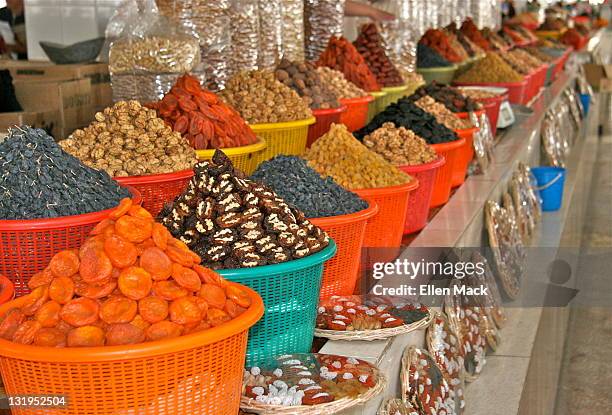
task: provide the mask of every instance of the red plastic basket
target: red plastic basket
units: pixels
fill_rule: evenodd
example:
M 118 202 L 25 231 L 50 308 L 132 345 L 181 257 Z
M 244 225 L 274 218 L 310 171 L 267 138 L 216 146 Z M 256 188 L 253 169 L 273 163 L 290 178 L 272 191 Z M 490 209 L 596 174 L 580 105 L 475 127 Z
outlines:
M 142 199 L 142 206 L 150 212 L 155 217 L 161 211 L 165 204 L 173 201 L 186 187 L 189 181 L 194 174 L 192 170 L 184 170 L 178 172 L 140 176 L 119 177 L 113 178 L 122 185 L 133 187 L 140 192 Z
M 536 95 L 538 94 L 541 89 L 545 87 L 547 74 L 549 68 L 549 64 L 544 64 L 537 70 L 536 75 L 536 87 L 537 85 Z
M 439 156 L 438 159 L 432 162 L 419 165 L 408 165 L 398 167 L 403 171 L 409 174 L 419 181 L 419 187 L 409 194 L 408 206 L 404 228 L 404 234 L 409 234 L 417 232 L 423 229 L 427 223 L 432 195 L 437 175 L 441 167 L 445 164 L 446 160 L 443 156 Z
M 469 165 L 472 160 L 474 155 L 473 140 L 473 135 L 479 129 L 476 127 L 471 127 L 471 128 L 460 130 L 455 130 L 455 133 L 461 138 L 465 139 L 465 144 L 459 148 L 456 158 L 455 165 L 453 172 L 451 188 L 457 187 L 461 185 L 465 182 L 465 179 Z M 482 110 L 478 112 L 482 114 Z
M 322 285 L 320 291 L 320 300 L 335 295 L 344 296 L 353 294 L 358 279 L 361 256 L 366 228 L 366 224 L 378 213 L 378 205 L 371 200 L 367 209 L 351 214 L 331 217 L 314 218 L 310 219 L 313 224 L 323 229 L 336 244 L 337 248 L 336 255 L 325 263 L 322 279 Z
M 518 104 L 524 104 L 525 101 L 528 79 L 524 79 L 523 81 L 510 83 L 489 83 L 467 82 L 454 82 L 454 85 L 459 86 L 480 86 L 489 87 L 506 88 L 508 91 L 508 99 L 511 103 Z
M 0 274 L 0 305 L 1 305 L 13 299 L 15 294 L 14 286 L 12 282 L 6 277 Z
M 344 104 L 339 107 L 330 109 L 315 109 L 311 111 L 316 120 L 316 123 L 310 125 L 308 130 L 307 147 L 309 147 L 319 138 L 328 132 L 332 123 L 340 123 L 342 114 L 348 109 Z
M 508 90 L 505 88 L 500 88 L 500 93 L 496 96 L 490 98 L 486 98 L 476 99 L 476 101 L 482 103 L 488 119 L 492 130 L 493 136 L 495 136 L 497 131 L 497 124 L 499 116 L 501 105 L 503 102 L 508 100 Z
M 449 200 L 452 183 L 453 173 L 460 148 L 465 144 L 465 138 L 459 138 L 459 139 L 451 142 L 438 144 L 433 144 L 432 147 L 439 156 L 443 156 L 446 160 L 446 162 L 439 170 L 435 181 L 433 193 L 430 205 L 431 208 L 443 205 Z
M 30 291 L 27 284 L 31 276 L 45 268 L 53 256 L 58 252 L 65 249 L 74 249 L 80 247 L 82 243 L 96 224 L 107 217 L 115 208 L 98 212 L 57 218 L 24 220 L 0 220 L 0 274 L 5 275 L 14 284 L 16 296 L 20 296 L 26 294 Z M 141 204 L 141 194 L 134 188 L 129 188 L 134 203 Z
M 359 196 L 367 200 L 371 203 L 375 202 L 378 206 L 379 210 L 377 214 L 367 223 L 364 241 L 364 247 L 371 248 L 396 248 L 400 246 L 403 234 L 405 220 L 408 207 L 408 201 L 410 193 L 418 188 L 419 185 L 418 180 L 413 180 L 405 184 L 380 188 L 354 190 Z
M 349 131 L 353 132 L 362 128 L 366 125 L 369 107 L 370 102 L 374 101 L 374 97 L 368 94 L 367 96 L 347 99 L 340 99 L 340 101 L 347 109 L 345 112 L 341 113 L 340 122 L 346 125 Z

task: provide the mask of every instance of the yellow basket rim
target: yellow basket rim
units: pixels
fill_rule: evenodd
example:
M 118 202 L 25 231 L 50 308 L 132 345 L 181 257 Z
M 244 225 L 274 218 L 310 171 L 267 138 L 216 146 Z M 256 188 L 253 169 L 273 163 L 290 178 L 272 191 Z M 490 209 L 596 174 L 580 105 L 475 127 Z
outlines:
M 272 130 L 289 129 L 297 128 L 307 126 L 315 123 L 317 119 L 313 116 L 306 119 L 294 121 L 286 122 L 272 123 L 250 124 L 249 125 L 254 132 L 256 133 L 260 131 Z
M 251 153 L 257 152 L 262 150 L 266 148 L 267 144 L 265 140 L 260 137 L 256 137 L 259 139 L 256 143 L 249 145 L 237 147 L 222 148 L 218 149 L 222 151 L 228 156 L 233 156 Z M 196 150 L 196 157 L 200 159 L 204 158 L 209 159 L 213 156 L 216 149 L 209 149 L 205 150 Z
M 450 72 L 458 70 L 458 65 L 454 64 L 453 65 L 446 67 L 442 67 L 422 68 L 417 68 L 417 73 L 422 73 L 443 72 Z
M 383 92 L 390 93 L 394 93 L 403 92 L 408 89 L 408 85 L 406 84 L 404 84 L 404 85 L 392 87 L 383 87 L 382 90 Z
M 379 98 L 384 96 L 387 95 L 387 92 L 382 90 L 381 91 L 377 91 L 367 92 L 371 95 L 376 98 Z

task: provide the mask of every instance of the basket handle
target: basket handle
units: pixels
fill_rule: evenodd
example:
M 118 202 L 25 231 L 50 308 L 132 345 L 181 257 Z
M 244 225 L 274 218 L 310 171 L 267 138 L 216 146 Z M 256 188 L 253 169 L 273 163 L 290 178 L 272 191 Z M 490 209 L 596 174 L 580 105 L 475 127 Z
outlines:
M 558 180 L 560 180 L 563 175 L 563 173 L 559 173 L 554 179 L 544 185 L 540 187 L 537 187 L 537 190 L 540 191 L 544 190 L 550 187 L 555 184 Z

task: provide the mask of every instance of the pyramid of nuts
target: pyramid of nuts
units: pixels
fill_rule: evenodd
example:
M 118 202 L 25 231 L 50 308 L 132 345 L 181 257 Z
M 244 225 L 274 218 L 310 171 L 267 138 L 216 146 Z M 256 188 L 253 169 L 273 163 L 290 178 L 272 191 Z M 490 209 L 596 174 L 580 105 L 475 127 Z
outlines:
M 412 131 L 403 127 L 396 128 L 394 124 L 390 122 L 386 122 L 378 129 L 363 138 L 363 144 L 373 151 L 381 155 L 386 160 L 395 165 L 401 166 L 406 165 L 417 165 L 431 162 L 436 160 L 437 156 L 433 148 L 429 146 L 425 140 L 417 135 Z
M 111 177 L 121 177 L 168 173 L 191 169 L 196 162 L 195 152 L 186 139 L 176 132 L 157 116 L 155 110 L 144 107 L 137 101 L 119 101 L 111 107 L 105 108 L 103 112 L 96 113 L 95 120 L 87 128 L 75 130 L 67 139 L 60 141 L 60 146 L 67 152 L 78 158 L 85 164 L 96 169 L 106 171 Z

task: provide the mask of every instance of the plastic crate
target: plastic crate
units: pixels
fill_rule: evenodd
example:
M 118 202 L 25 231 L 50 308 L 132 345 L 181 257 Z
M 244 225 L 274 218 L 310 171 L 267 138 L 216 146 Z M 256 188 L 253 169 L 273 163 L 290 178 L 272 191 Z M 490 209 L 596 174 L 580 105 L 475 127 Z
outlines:
M 249 125 L 256 135 L 264 139 L 266 143 L 266 148 L 254 155 L 254 170 L 262 162 L 270 159 L 280 154 L 289 155 L 299 155 L 303 153 L 306 148 L 309 126 L 317 121 L 314 116 L 307 119 L 297 121 L 276 123 L 258 124 Z
M 310 352 L 313 339 L 324 263 L 335 255 L 336 249 L 334 241 L 330 239 L 330 244 L 323 250 L 307 257 L 279 264 L 251 268 L 218 270 L 226 279 L 240 283 L 253 289 L 262 296 L 266 308 L 263 317 L 249 332 L 246 365 L 250 366 L 269 358 L 284 354 Z
M 363 97 L 343 99 L 339 100 L 348 109 L 340 115 L 340 122 L 346 125 L 348 130 L 351 132 L 359 130 L 365 126 L 368 118 L 368 112 L 370 103 L 374 100 L 374 96 L 368 95 Z
M 238 147 L 224 148 L 219 149 L 224 152 L 233 163 L 234 167 L 244 172 L 249 176 L 256 168 L 257 154 L 266 148 L 266 142 L 263 138 L 259 137 L 256 143 L 250 145 Z M 206 160 L 211 160 L 216 149 L 210 149 L 208 150 L 196 150 L 197 159 L 201 161 Z
M 343 113 L 347 111 L 347 107 L 343 105 L 339 106 L 341 107 L 329 109 L 316 109 L 312 110 L 313 116 L 317 119 L 315 123 L 309 126 L 307 141 L 306 146 L 309 147 L 319 138 L 328 132 L 333 122 L 334 123 L 339 124 Z
M 450 196 L 453 174 L 460 147 L 465 146 L 465 139 L 459 138 L 460 139 L 447 143 L 433 144 L 432 146 L 438 155 L 445 157 L 446 163 L 442 166 L 441 166 L 436 177 L 431 201 L 430 208 L 441 206 L 448 202 Z

